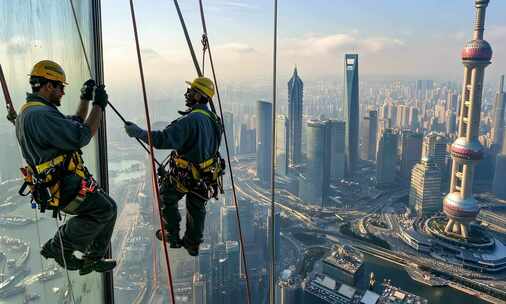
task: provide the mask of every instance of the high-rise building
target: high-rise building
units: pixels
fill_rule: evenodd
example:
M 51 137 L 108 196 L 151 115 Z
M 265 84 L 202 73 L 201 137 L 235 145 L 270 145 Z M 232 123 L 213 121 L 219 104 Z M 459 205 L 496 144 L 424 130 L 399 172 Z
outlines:
M 497 198 L 504 200 L 506 199 L 506 188 L 504 182 L 505 184 L 506 176 L 506 154 L 499 154 L 496 158 L 496 164 L 493 183 L 493 191 Z
M 288 118 L 284 115 L 278 115 L 276 122 L 276 164 L 277 174 L 286 175 L 288 174 L 288 167 L 289 163 L 288 159 L 289 143 L 289 122 Z
M 493 113 L 492 141 L 498 151 L 502 148 L 504 134 L 504 114 L 506 99 L 506 94 L 503 89 L 504 87 L 504 75 L 502 75 L 500 79 L 499 88 L 496 97 Z
M 378 145 L 376 167 L 376 182 L 378 187 L 382 187 L 391 185 L 395 182 L 396 172 L 397 155 L 398 135 L 391 129 L 385 129 L 382 134 L 379 141 Z
M 364 134 L 365 134 L 363 144 L 362 154 L 362 158 L 373 161 L 376 159 L 377 134 L 378 128 L 378 114 L 376 110 L 370 110 L 367 117 L 364 118 L 365 122 L 364 127 L 365 127 Z
M 430 216 L 437 212 L 441 211 L 442 207 L 441 180 L 441 171 L 433 161 L 429 158 L 424 157 L 412 170 L 411 179 L 411 184 L 409 196 L 409 205 L 412 211 L 416 213 L 419 216 Z
M 475 26 L 472 40 L 467 43 L 463 50 L 461 55 L 464 66 L 464 78 L 461 107 L 459 111 L 459 120 L 458 137 L 451 146 L 452 162 L 452 168 L 449 194 L 444 198 L 443 210 L 449 219 L 445 229 L 445 233 L 467 239 L 469 235 L 469 223 L 474 220 L 479 212 L 479 208 L 472 192 L 472 187 L 475 166 L 478 161 L 483 158 L 483 146 L 478 141 L 484 76 L 485 68 L 489 64 L 492 57 L 492 48 L 483 38 L 485 18 L 485 12 L 490 0 L 475 0 L 476 13 Z
M 207 303 L 206 280 L 205 276 L 199 273 L 195 273 L 193 277 L 192 292 L 192 303 L 195 304 L 205 304 Z
M 346 173 L 349 177 L 353 173 L 357 166 L 359 159 L 359 81 L 358 58 L 358 54 L 345 54 L 345 65 L 344 82 L 345 86 L 344 91 L 344 110 L 346 126 L 345 146 L 346 166 Z
M 257 134 L 257 146 L 256 150 L 257 162 L 257 176 L 262 184 L 269 184 L 271 179 L 272 153 L 272 104 L 265 101 L 257 101 L 257 122 L 256 126 Z
M 316 120 L 312 120 L 307 123 L 307 138 L 308 142 L 307 149 L 307 161 L 304 174 L 307 180 L 301 186 L 301 195 L 304 201 L 323 206 L 327 203 L 329 191 L 330 181 L 330 138 L 329 125 L 327 121 Z
M 420 123 L 419 112 L 418 108 L 414 107 L 410 107 L 409 120 L 409 126 L 412 130 L 417 131 L 420 127 Z
M 416 86 L 415 91 L 416 89 L 416 95 L 418 99 L 425 99 L 427 95 L 428 91 L 433 89 L 433 80 L 417 80 L 416 82 Z
M 408 106 L 404 105 L 399 105 L 397 114 L 398 116 L 397 123 L 398 121 L 398 127 L 401 129 L 406 129 L 410 127 L 409 125 L 409 121 L 410 115 L 409 117 L 410 112 L 410 108 Z
M 497 198 L 502 199 L 506 199 L 506 189 L 505 185 L 506 177 L 506 136 L 504 136 L 503 139 L 502 149 L 501 153 L 497 155 L 496 160 L 494 176 L 492 189 Z
M 230 156 L 236 155 L 235 154 L 236 148 L 234 126 L 234 118 L 233 113 L 229 112 L 223 112 L 224 124 L 225 131 L 226 133 L 229 150 Z M 220 149 L 220 154 L 223 156 L 227 155 L 226 154 L 225 140 L 223 137 Z
M 397 128 L 398 124 L 398 105 L 396 104 L 390 104 L 389 115 L 388 128 Z
M 329 120 L 328 124 L 330 136 L 330 179 L 333 180 L 339 179 L 344 177 L 345 171 L 345 122 L 343 121 Z
M 448 92 L 447 103 L 447 110 L 453 112 L 457 112 L 458 102 L 458 96 L 454 91 L 450 91 Z
M 256 130 L 254 129 L 249 129 L 246 124 L 241 124 L 239 143 L 239 152 L 240 154 L 244 154 L 255 153 L 256 151 Z
M 400 175 L 403 181 L 409 182 L 412 168 L 420 161 L 422 153 L 422 148 L 423 134 L 414 132 L 409 130 L 403 130 L 401 133 L 400 158 Z
M 230 241 L 234 241 L 239 239 L 237 225 L 236 210 L 236 206 L 222 206 L 221 209 L 221 217 L 220 215 L 221 221 L 221 239 L 223 242 Z
M 279 212 L 276 212 L 274 219 L 274 233 L 275 241 L 274 239 L 275 247 L 275 260 L 278 261 L 281 259 L 280 253 L 281 251 L 281 226 L 280 228 L 281 220 L 281 216 Z M 272 217 L 270 209 L 267 218 L 267 225 L 266 234 L 267 232 L 266 239 L 270 241 L 268 241 L 267 255 L 267 259 L 270 260 L 272 251 L 271 246 L 272 245 L 271 240 L 272 227 L 271 229 L 272 221 Z M 278 271 L 280 264 L 276 262 L 276 271 Z
M 301 280 L 300 276 L 296 274 L 290 269 L 286 269 L 281 273 L 280 278 L 277 285 L 277 291 L 276 293 L 277 299 L 276 303 L 281 304 L 302 304 L 302 293 Z
M 448 156 L 447 147 L 449 141 L 447 137 L 442 134 L 434 132 L 431 132 L 424 137 L 423 142 L 422 154 L 423 156 L 431 159 L 440 169 L 443 173 L 446 172 L 446 164 Z
M 449 135 L 453 134 L 456 132 L 457 128 L 457 118 L 456 113 L 450 110 L 449 109 L 446 113 L 446 133 Z
M 302 159 L 302 127 L 303 123 L 302 119 L 303 111 L 303 88 L 304 84 L 298 75 L 297 68 L 295 68 L 292 76 L 288 83 L 288 105 L 289 135 L 289 152 L 288 157 L 290 166 L 294 166 L 299 165 Z

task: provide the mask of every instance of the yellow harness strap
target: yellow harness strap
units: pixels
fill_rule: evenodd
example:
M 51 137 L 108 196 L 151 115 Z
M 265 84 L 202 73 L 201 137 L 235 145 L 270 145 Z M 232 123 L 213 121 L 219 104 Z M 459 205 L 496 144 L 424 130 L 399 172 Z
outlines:
M 65 170 L 74 173 L 82 178 L 86 178 L 88 174 L 81 156 L 78 151 L 67 155 L 60 155 L 50 160 L 35 166 L 36 173 L 38 174 L 42 173 L 63 163 L 69 156 L 71 158 Z M 59 201 L 60 193 L 60 182 L 58 182 L 53 185 L 49 187 L 52 196 L 49 202 L 50 206 L 58 207 L 60 203 Z M 45 103 L 37 101 L 28 101 L 20 108 L 20 113 L 24 112 L 28 109 L 35 106 L 48 106 Z M 25 167 L 25 169 L 28 174 L 24 176 L 25 181 L 32 183 L 33 179 L 32 175 L 33 173 L 29 166 Z M 50 182 L 53 178 L 52 174 L 47 174 L 44 182 Z
M 20 112 L 21 113 L 22 113 L 29 108 L 36 106 L 46 106 L 48 105 L 42 102 L 36 101 L 28 101 L 21 107 Z

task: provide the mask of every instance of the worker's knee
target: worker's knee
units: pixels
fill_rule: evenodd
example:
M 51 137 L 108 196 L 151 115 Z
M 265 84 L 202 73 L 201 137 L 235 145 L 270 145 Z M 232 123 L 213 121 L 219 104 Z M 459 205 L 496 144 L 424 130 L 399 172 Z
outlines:
M 100 211 L 102 217 L 112 220 L 116 219 L 117 215 L 117 206 L 114 200 L 113 200 L 105 194 L 100 196 L 100 199 L 96 202 Z

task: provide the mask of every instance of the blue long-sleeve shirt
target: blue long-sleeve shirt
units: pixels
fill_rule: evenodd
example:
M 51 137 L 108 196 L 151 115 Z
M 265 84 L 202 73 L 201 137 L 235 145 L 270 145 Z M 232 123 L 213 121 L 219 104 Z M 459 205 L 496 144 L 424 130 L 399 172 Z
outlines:
M 66 116 L 44 98 L 34 94 L 27 94 L 27 102 L 43 102 L 44 106 L 34 106 L 27 108 L 24 112 L 19 114 L 16 120 L 16 134 L 23 156 L 29 165 L 34 166 L 43 163 L 63 154 L 76 151 L 87 145 L 90 141 L 92 137 L 91 130 L 78 116 Z
M 218 124 L 205 114 L 197 112 L 191 112 L 171 122 L 163 131 L 152 131 L 153 146 L 158 149 L 174 149 L 185 159 L 194 163 L 199 163 L 207 160 L 213 157 L 218 150 L 220 143 L 220 128 Z M 192 108 L 207 111 L 211 115 L 213 115 L 205 104 L 198 104 Z M 147 143 L 147 132 L 143 131 L 139 138 Z

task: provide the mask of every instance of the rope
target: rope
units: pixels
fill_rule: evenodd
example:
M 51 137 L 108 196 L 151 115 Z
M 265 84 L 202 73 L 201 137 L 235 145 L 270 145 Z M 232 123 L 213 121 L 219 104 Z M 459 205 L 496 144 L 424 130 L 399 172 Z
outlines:
M 148 103 L 143 69 L 142 58 L 140 48 L 134 7 L 133 0 L 130 0 L 130 7 L 135 40 L 139 70 L 141 81 L 144 105 L 146 120 L 148 131 L 148 143 L 150 151 L 150 157 L 152 168 L 152 184 L 158 208 L 163 245 L 168 277 L 168 282 L 172 303 L 175 304 L 175 300 L 173 287 L 173 283 L 169 257 L 167 247 L 166 237 L 161 210 L 160 196 L 159 189 L 157 185 L 155 162 L 152 139 L 151 126 Z
M 15 108 L 14 107 L 12 103 L 12 101 L 8 88 L 1 64 L 0 65 L 0 81 L 5 100 L 5 104 L 7 111 L 8 114 L 6 118 L 12 123 L 15 124 L 16 114 Z
M 275 304 L 275 284 L 276 262 L 275 250 L 276 246 L 275 241 L 275 171 L 276 133 L 276 110 L 277 84 L 276 80 L 277 72 L 277 39 L 278 7 L 277 0 L 274 0 L 274 26 L 273 49 L 273 85 L 272 124 L 272 131 L 271 174 L 271 206 L 270 210 L 271 214 L 271 233 L 270 231 L 271 241 L 270 239 L 271 247 L 270 284 L 270 303 Z
M 81 30 L 74 5 L 73 0 L 69 0 L 74 20 L 80 41 L 85 60 L 89 74 L 90 78 L 93 78 L 93 75 L 91 67 L 89 60 L 89 57 L 87 53 L 86 48 Z M 123 123 L 126 124 L 127 122 L 125 118 L 123 116 L 110 101 L 108 101 L 108 105 Z M 149 153 L 149 150 L 141 140 L 137 138 L 135 138 L 138 143 L 143 147 L 145 151 Z M 162 165 L 155 159 L 155 162 L 160 166 Z
M 184 20 L 177 0 L 174 0 L 174 4 L 176 8 L 179 19 L 184 33 L 187 44 L 188 44 L 192 59 L 198 75 L 200 77 L 204 75 L 200 69 L 194 50 L 191 41 L 189 37 L 188 31 Z
M 69 290 L 71 294 L 72 299 L 72 303 L 76 303 L 73 291 L 72 281 L 71 283 L 70 277 L 67 266 L 67 263 L 65 257 L 63 243 L 60 228 L 60 226 L 58 222 L 58 218 L 55 218 L 55 222 L 57 230 L 60 247 L 63 261 L 66 274 Z
M 234 204 L 236 211 L 236 217 L 238 225 L 238 230 L 240 238 L 240 242 L 242 259 L 244 265 L 244 269 L 246 281 L 247 293 L 247 303 L 251 303 L 251 292 L 248 272 L 247 261 L 245 251 L 244 240 L 242 230 L 237 199 L 237 195 L 236 191 L 234 178 L 230 159 L 230 155 L 228 141 L 226 134 L 225 128 L 223 128 L 223 132 L 224 136 L 226 152 L 227 156 L 227 160 L 230 176 L 232 187 L 233 198 Z M 221 99 L 213 61 L 212 56 L 211 48 L 209 42 L 207 38 L 208 36 L 207 29 L 203 7 L 202 0 L 199 0 L 199 4 L 202 24 L 204 35 L 202 35 L 206 37 L 207 46 L 211 68 L 217 96 L 221 119 L 223 122 L 224 120 Z

